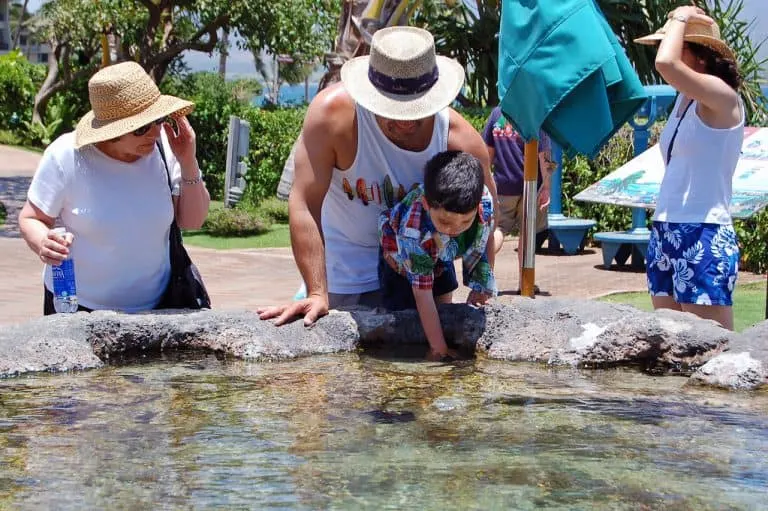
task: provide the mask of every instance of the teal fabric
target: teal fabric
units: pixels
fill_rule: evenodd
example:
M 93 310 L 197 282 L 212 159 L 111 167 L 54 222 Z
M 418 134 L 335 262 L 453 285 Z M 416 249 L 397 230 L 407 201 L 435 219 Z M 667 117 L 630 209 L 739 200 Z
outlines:
M 579 153 L 594 157 L 602 146 L 648 99 L 641 83 L 613 32 L 593 0 L 503 0 L 502 5 L 499 56 L 498 88 L 502 112 L 526 141 L 535 138 L 541 128 L 570 156 Z

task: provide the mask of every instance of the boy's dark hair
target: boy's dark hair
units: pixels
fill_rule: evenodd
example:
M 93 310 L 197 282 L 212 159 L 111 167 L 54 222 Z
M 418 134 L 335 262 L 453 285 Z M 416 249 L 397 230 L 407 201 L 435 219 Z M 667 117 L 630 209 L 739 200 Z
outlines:
M 482 164 L 476 157 L 468 153 L 460 151 L 445 151 L 437 154 L 429 160 L 425 166 L 424 175 L 424 188 L 426 201 L 431 208 L 440 208 L 449 212 L 463 214 L 468 213 L 476 209 L 481 201 L 484 189 L 484 178 Z
M 733 60 L 725 57 L 711 49 L 705 46 L 696 43 L 686 42 L 691 51 L 697 59 L 704 61 L 707 74 L 710 74 L 719 77 L 735 90 L 738 91 L 742 84 L 743 78 L 740 73 L 737 63 Z

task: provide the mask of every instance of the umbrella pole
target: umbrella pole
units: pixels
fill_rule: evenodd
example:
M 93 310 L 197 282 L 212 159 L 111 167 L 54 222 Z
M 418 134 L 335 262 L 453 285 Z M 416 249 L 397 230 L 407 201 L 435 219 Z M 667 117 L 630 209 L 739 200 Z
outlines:
M 525 144 L 524 153 L 524 182 L 523 197 L 524 207 L 521 234 L 523 238 L 521 245 L 523 252 L 523 261 L 520 279 L 521 296 L 534 297 L 535 269 L 536 220 L 537 210 L 537 187 L 538 165 L 538 141 L 535 139 Z

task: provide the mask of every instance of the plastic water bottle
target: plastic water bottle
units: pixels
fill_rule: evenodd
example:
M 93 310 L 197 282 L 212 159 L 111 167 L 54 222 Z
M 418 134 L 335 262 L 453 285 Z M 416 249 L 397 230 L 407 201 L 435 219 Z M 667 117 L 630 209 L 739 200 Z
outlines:
M 77 312 L 78 306 L 78 302 L 76 292 L 76 286 L 74 262 L 70 254 L 59 266 L 51 265 L 53 281 L 54 308 L 57 313 L 72 313 Z M 57 228 L 53 231 L 63 237 L 72 237 L 72 234 L 67 232 L 65 228 Z

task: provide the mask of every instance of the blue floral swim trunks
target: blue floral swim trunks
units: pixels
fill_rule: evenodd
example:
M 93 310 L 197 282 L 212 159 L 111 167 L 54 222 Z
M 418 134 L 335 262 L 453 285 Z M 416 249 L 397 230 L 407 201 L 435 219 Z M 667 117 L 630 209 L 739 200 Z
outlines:
M 737 277 L 740 252 L 735 231 L 731 225 L 710 224 L 653 222 L 647 253 L 647 274 L 648 286 L 651 296 L 673 296 L 676 303 L 731 306 L 733 292 Z

